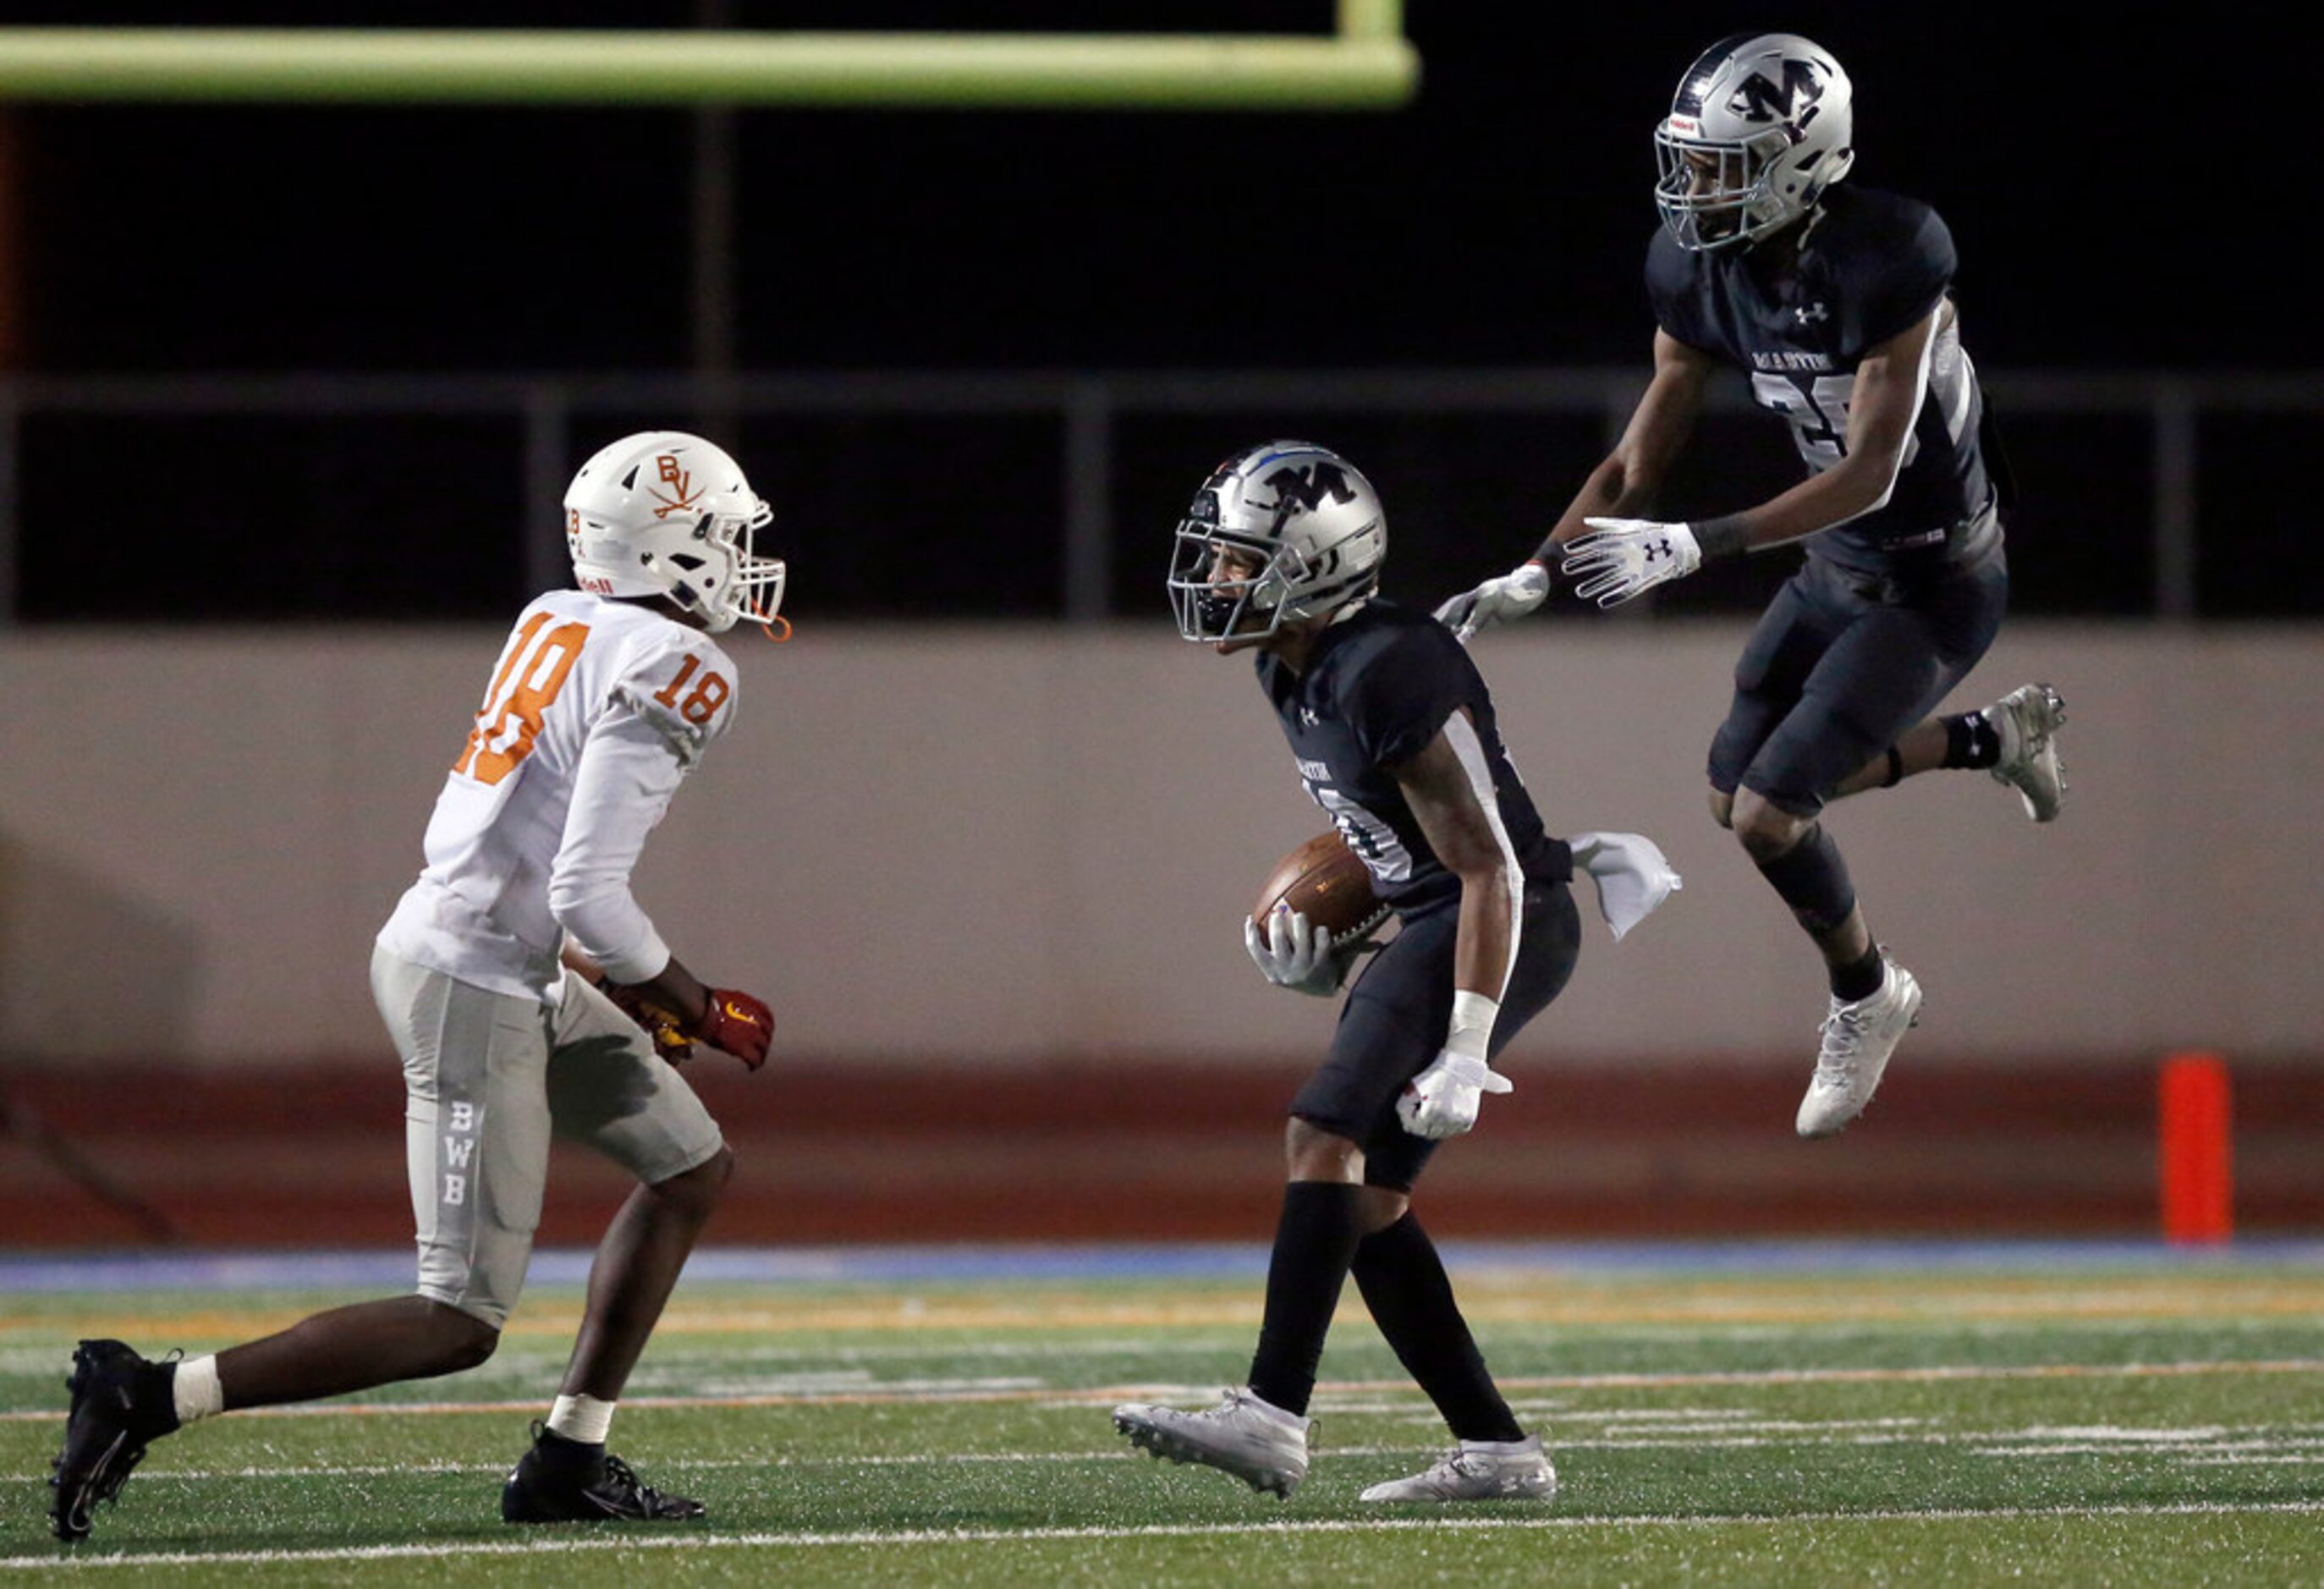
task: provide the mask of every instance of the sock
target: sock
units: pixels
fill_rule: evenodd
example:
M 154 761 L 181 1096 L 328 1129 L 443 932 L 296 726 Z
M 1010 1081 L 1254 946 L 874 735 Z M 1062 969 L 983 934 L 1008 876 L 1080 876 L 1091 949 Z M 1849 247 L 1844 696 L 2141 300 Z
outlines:
M 215 1354 L 183 1360 L 174 1365 L 170 1381 L 170 1394 L 180 1426 L 224 1411 L 224 1395 L 217 1371 Z
M 1306 1414 L 1325 1337 L 1360 1238 L 1359 1187 L 1341 1182 L 1296 1181 L 1287 1184 L 1268 1270 L 1263 1321 L 1249 1381 L 1250 1390 L 1277 1408 L 1301 1417 Z
M 1997 764 L 2002 748 L 1998 733 L 1981 710 L 1940 718 L 1947 733 L 1947 748 L 1941 765 L 1946 768 L 1988 769 Z
M 556 1398 L 547 1421 L 547 1428 L 562 1438 L 578 1444 L 601 1446 L 605 1444 L 616 1402 L 589 1397 L 560 1394 Z
M 1856 904 L 1856 898 L 1844 859 L 1819 822 L 1790 851 L 1771 859 L 1754 861 L 1809 934 L 1821 939 L 1844 923 Z
M 1831 992 L 1835 997 L 1851 1002 L 1868 997 L 1879 990 L 1885 976 L 1884 961 L 1877 946 L 1870 946 L 1860 958 L 1845 965 L 1836 965 L 1829 966 Z
M 1536 1438 L 1529 1437 L 1522 1439 L 1504 1441 L 1483 1441 L 1462 1438 L 1461 1444 L 1463 1450 L 1485 1455 L 1508 1456 L 1528 1454 L 1539 1450 L 1539 1443 Z
M 1524 1442 L 1526 1435 L 1493 1382 L 1456 1302 L 1438 1253 L 1417 1221 L 1408 1213 L 1397 1223 L 1362 1240 L 1351 1265 L 1359 1288 L 1374 1319 L 1406 1369 L 1423 1388 L 1462 1443 L 1483 1442 L 1498 1455 L 1498 1443 Z

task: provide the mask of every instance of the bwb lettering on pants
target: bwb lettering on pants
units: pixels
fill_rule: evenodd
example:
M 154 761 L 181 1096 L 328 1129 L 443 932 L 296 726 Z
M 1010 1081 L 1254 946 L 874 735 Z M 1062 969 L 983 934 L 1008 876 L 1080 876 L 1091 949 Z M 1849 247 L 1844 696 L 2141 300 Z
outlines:
M 469 1102 L 456 1102 L 451 1104 L 443 1141 L 444 1159 L 452 1170 L 466 1171 L 473 1159 L 475 1146 L 474 1135 L 480 1113 L 476 1105 Z M 465 1205 L 467 1175 L 447 1171 L 444 1178 L 443 1202 L 447 1206 Z

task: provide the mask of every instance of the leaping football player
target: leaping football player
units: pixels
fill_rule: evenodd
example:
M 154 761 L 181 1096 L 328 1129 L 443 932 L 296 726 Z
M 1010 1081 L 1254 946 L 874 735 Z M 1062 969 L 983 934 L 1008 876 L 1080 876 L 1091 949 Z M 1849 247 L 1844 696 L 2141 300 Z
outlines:
M 1990 646 L 2008 589 L 2001 521 L 2007 479 L 1950 296 L 1955 245 L 1936 211 L 1914 199 L 1840 183 L 1853 162 L 1850 81 L 1829 52 L 1794 34 L 1726 39 L 1690 66 L 1655 135 L 1661 227 L 1649 248 L 1646 282 L 1656 321 L 1652 378 L 1626 430 L 1529 561 L 1438 609 L 1462 637 L 1534 610 L 1549 592 L 1551 565 L 1578 580 L 1575 594 L 1609 608 L 1694 571 L 1705 561 L 1799 541 L 1806 559 L 1766 611 L 1737 665 L 1731 707 L 1709 751 L 1710 805 L 1823 954 L 1831 991 L 1815 1069 L 1795 1122 L 1806 1138 L 1836 1133 L 1863 1111 L 1923 1000 L 1918 981 L 1874 941 L 1841 855 L 1820 818 L 1825 802 L 1938 769 L 1983 769 L 2017 791 L 2034 822 L 2055 819 L 2066 789 L 2056 738 L 2066 713 L 2050 685 L 2024 684 L 1977 712 L 1930 716 Z M 1683 445 L 1713 374 L 1723 365 L 1747 374 L 1756 400 L 1785 420 L 1809 477 L 1767 502 L 1709 520 L 1673 523 L 1642 518 Z
M 1210 476 L 1178 529 L 1168 587 L 1183 636 L 1224 652 L 1254 651 L 1259 682 L 1276 711 L 1305 787 L 1360 857 L 1400 925 L 1348 994 L 1327 1058 L 1294 1098 L 1286 1141 L 1287 1178 L 1249 1385 L 1196 1413 L 1135 1403 L 1114 1410 L 1116 1427 L 1155 1455 L 1222 1468 L 1259 1490 L 1287 1498 L 1309 1469 L 1307 1411 L 1329 1324 L 1350 1271 L 1383 1335 L 1448 1422 L 1459 1446 L 1425 1472 L 1364 1490 L 1367 1501 L 1452 1501 L 1553 1495 L 1552 1462 L 1498 1391 L 1456 1302 L 1435 1248 L 1409 1209 L 1415 1181 L 1441 1141 L 1473 1127 L 1483 1094 L 1512 1090 L 1489 1062 L 1563 988 L 1576 959 L 1579 919 L 1566 885 L 1576 864 L 1599 878 L 1608 919 L 1622 931 L 1676 885 L 1658 849 L 1635 834 L 1550 836 L 1501 744 L 1490 697 L 1473 661 L 1444 626 L 1374 595 L 1388 541 L 1382 506 L 1370 482 L 1342 457 L 1314 445 L 1282 440 L 1248 450 Z M 1244 934 L 1250 954 L 1270 983 L 1319 997 L 1336 996 L 1364 943 L 1344 943 L 1286 907 Z
M 582 467 L 564 500 L 576 589 L 544 593 L 521 612 L 426 828 L 425 867 L 376 938 L 371 985 L 407 1080 L 407 1151 L 420 1245 L 417 1293 L 320 1312 L 272 1336 L 179 1362 L 150 1362 L 118 1340 L 82 1340 L 75 1353 L 68 1427 L 53 1476 L 53 1531 L 68 1542 L 88 1538 L 96 1503 L 115 1499 L 152 1441 L 219 1412 L 315 1400 L 472 1368 L 490 1358 L 526 1277 L 553 1133 L 587 1143 L 639 1180 L 596 1250 L 580 1330 L 558 1396 L 503 1487 L 501 1514 L 510 1522 L 698 1519 L 702 1505 L 646 1486 L 604 1444 L 617 1400 L 734 1164 L 720 1131 L 672 1059 L 699 1039 L 757 1068 L 766 1058 L 773 1018 L 758 997 L 705 984 L 672 954 L 632 893 L 629 878 L 645 841 L 689 772 L 733 720 L 737 671 L 713 637 L 742 620 L 777 624 L 786 565 L 752 550 L 770 512 L 725 451 L 689 434 L 651 431 L 613 442 Z M 562 968 L 570 945 L 604 983 Z

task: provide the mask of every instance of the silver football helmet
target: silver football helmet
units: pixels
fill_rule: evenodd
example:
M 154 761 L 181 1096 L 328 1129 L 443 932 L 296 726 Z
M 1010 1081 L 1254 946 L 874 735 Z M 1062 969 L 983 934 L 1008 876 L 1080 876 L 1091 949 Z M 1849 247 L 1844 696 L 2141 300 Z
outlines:
M 1770 33 L 1730 37 L 1707 50 L 1686 72 L 1655 137 L 1659 173 L 1655 199 L 1665 226 L 1680 247 L 1696 253 L 1743 245 L 1787 226 L 1812 210 L 1825 189 L 1843 177 L 1852 162 L 1852 92 L 1849 78 L 1830 54 L 1798 34 Z
M 1263 639 L 1275 634 L 1286 621 L 1330 614 L 1374 591 L 1387 547 L 1384 510 L 1370 482 L 1347 460 L 1327 448 L 1301 441 L 1277 440 L 1250 449 L 1220 466 L 1197 494 L 1177 531 L 1167 587 L 1183 637 L 1200 642 Z
M 708 633 L 723 633 L 742 617 L 767 625 L 788 625 L 777 616 L 788 573 L 783 560 L 754 555 L 754 532 L 771 520 L 771 509 L 750 486 L 740 467 L 724 449 L 698 437 L 673 430 L 636 433 L 608 445 L 582 466 L 565 494 L 567 541 L 577 586 L 586 590 L 613 597 L 665 596 L 702 620 Z

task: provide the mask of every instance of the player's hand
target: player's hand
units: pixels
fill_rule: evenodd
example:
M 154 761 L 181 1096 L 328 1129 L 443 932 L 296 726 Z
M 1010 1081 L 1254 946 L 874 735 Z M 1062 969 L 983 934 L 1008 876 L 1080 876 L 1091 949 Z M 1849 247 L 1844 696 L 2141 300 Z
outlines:
M 1600 912 L 1618 941 L 1683 885 L 1682 879 L 1653 840 L 1637 834 L 1590 832 L 1572 836 L 1568 841 L 1575 866 L 1588 874 L 1596 884 Z
M 650 1038 L 656 1055 L 675 1066 L 693 1058 L 693 1042 L 683 1029 L 680 1018 L 676 1013 L 644 997 L 637 988 L 600 978 L 594 983 L 610 1001 Z
M 1246 948 L 1263 975 L 1273 984 L 1313 996 L 1330 997 L 1340 992 L 1349 966 L 1363 947 L 1362 939 L 1343 943 L 1336 940 L 1329 928 L 1313 925 L 1305 915 L 1280 905 L 1270 913 L 1264 936 L 1248 917 L 1243 923 Z
M 1591 517 L 1584 520 L 1591 531 L 1566 542 L 1561 570 L 1576 582 L 1574 595 L 1583 599 L 1594 599 L 1602 609 L 1618 605 L 1657 586 L 1691 575 L 1702 566 L 1702 550 L 1689 523 Z
M 1473 589 L 1447 601 L 1435 610 L 1434 619 L 1453 630 L 1456 638 L 1464 644 L 1487 628 L 1530 614 L 1544 602 L 1551 588 L 1551 576 L 1545 565 L 1530 559 L 1508 574 L 1487 580 Z
M 755 996 L 736 990 L 711 988 L 706 1010 L 683 1029 L 688 1037 L 709 1043 L 742 1061 L 754 1071 L 765 1063 L 775 1021 L 768 1005 Z
M 1475 1057 L 1447 1050 L 1405 1086 L 1397 1104 L 1397 1117 L 1407 1132 L 1425 1139 L 1443 1140 L 1469 1132 L 1477 1121 L 1483 1094 L 1508 1094 L 1514 1084 Z

